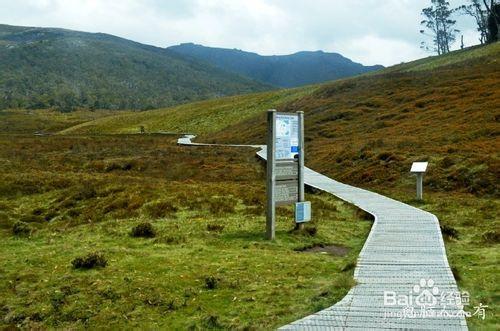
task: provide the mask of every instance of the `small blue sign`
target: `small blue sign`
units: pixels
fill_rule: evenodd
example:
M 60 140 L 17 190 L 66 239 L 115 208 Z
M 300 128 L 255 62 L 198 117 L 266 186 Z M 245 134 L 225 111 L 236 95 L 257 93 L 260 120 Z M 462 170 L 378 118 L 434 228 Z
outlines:
M 291 146 L 291 152 L 294 153 L 298 153 L 298 146 Z
M 307 201 L 308 202 L 297 202 L 295 205 L 295 219 L 296 223 L 302 223 L 309 222 L 311 219 L 311 202 Z

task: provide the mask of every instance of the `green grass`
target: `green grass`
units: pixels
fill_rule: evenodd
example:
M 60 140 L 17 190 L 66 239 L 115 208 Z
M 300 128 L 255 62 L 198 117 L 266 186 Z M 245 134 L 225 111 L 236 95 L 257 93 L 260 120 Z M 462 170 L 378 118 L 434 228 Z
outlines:
M 486 62 L 496 62 L 498 54 L 500 51 L 500 43 L 498 42 L 486 47 L 482 46 L 477 46 L 448 53 L 441 56 L 433 56 L 412 62 L 394 66 L 388 69 L 386 72 L 404 72 L 433 70 L 442 67 L 466 62 L 472 60 L 482 59 Z
M 209 214 L 182 212 L 171 218 L 152 221 L 158 232 L 157 239 L 137 239 L 129 236 L 130 229 L 138 220 L 122 220 L 65 229 L 60 223 L 40 229 L 30 238 L 14 238 L 7 230 L 1 233 L 2 269 L 1 304 L 4 315 L 1 323 L 22 325 L 26 327 L 98 328 L 153 327 L 183 329 L 193 326 L 205 329 L 205 321 L 211 316 L 217 317 L 217 322 L 224 327 L 274 328 L 326 307 L 341 299 L 352 284 L 351 272 L 340 272 L 341 266 L 356 255 L 369 227 L 368 222 L 356 221 L 351 210 L 342 203 L 325 198 L 333 206 L 337 206 L 340 212 L 330 216 L 316 219 L 315 224 L 320 230 L 317 238 L 288 234 L 290 217 L 278 219 L 277 242 L 269 243 L 263 239 L 265 217 L 240 214 L 218 217 Z M 336 243 L 355 248 L 350 257 L 342 258 L 319 254 L 294 252 L 294 248 L 319 242 Z M 92 251 L 102 252 L 108 260 L 108 267 L 99 270 L 81 271 L 72 269 L 70 260 Z M 213 223 L 224 225 L 224 230 L 218 234 L 207 231 L 207 225 Z M 209 276 L 217 279 L 217 289 L 207 289 L 205 282 Z
M 372 224 L 360 219 L 355 208 L 328 195 L 311 195 L 307 197 L 319 208 L 310 226 L 318 229 L 315 235 L 292 232 L 292 208 L 278 209 L 277 241 L 265 241 L 264 192 L 264 167 L 249 149 L 180 148 L 172 137 L 147 135 L 80 137 L 63 136 L 41 137 L 4 135 L 0 137 L 0 169 L 4 175 L 0 181 L 0 292 L 0 327 L 47 328 L 167 328 L 180 329 L 233 328 L 272 329 L 331 305 L 341 299 L 353 284 L 352 269 L 340 270 L 354 262 Z M 87 270 L 72 269 L 72 260 L 92 252 L 102 253 L 108 261 L 107 267 Z M 299 252 L 303 248 L 319 244 L 347 247 L 350 252 L 345 256 L 334 256 L 317 253 Z M 152 222 L 157 236 L 149 240 L 130 236 L 132 228 L 145 221 Z M 20 221 L 32 230 L 31 235 L 14 235 L 11 228 Z M 214 289 L 207 288 L 207 282 L 216 284 Z
M 162 131 L 180 133 L 193 133 L 200 134 L 216 132 L 228 126 L 250 118 L 268 109 L 274 108 L 281 104 L 292 101 L 309 94 L 318 88 L 316 85 L 307 87 L 275 91 L 257 94 L 238 96 L 199 102 L 165 109 L 161 109 L 132 114 L 118 115 L 111 118 L 81 124 L 60 132 L 64 134 L 96 134 L 109 133 L 113 134 L 136 133 L 140 132 L 140 126 L 144 126 L 146 132 L 157 132 Z

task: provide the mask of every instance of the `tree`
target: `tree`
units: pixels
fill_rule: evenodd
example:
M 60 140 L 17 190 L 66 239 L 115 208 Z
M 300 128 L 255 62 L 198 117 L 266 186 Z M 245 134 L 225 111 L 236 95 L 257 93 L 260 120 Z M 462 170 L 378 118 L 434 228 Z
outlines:
M 483 44 L 487 42 L 488 38 L 488 11 L 485 5 L 485 3 L 480 0 L 469 0 L 469 5 L 463 5 L 457 8 L 462 14 L 472 16 L 475 20 L 477 25 L 477 29 L 480 34 L 480 43 Z
M 452 16 L 457 9 L 450 9 L 450 5 L 448 1 L 444 0 L 431 0 L 431 6 L 422 10 L 422 14 L 425 18 L 420 25 L 424 25 L 430 33 L 424 30 L 419 30 L 423 34 L 432 37 L 434 47 L 430 48 L 425 42 L 422 42 L 421 48 L 428 50 L 432 50 L 438 53 L 438 55 L 444 54 L 450 52 L 450 46 L 456 39 L 456 34 L 461 31 L 454 29 L 457 20 L 452 20 Z
M 488 4 L 488 0 L 482 0 L 487 10 L 488 14 L 487 29 L 488 27 L 488 38 L 487 43 L 495 42 L 500 40 L 500 3 L 496 0 L 490 0 Z

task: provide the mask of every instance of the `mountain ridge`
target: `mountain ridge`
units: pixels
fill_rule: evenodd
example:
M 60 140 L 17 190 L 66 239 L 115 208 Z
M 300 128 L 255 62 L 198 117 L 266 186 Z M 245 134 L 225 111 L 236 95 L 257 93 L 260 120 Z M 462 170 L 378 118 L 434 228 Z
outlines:
M 209 47 L 192 43 L 184 43 L 179 45 L 168 47 L 167 49 L 208 63 L 230 72 L 237 73 L 255 80 L 268 84 L 281 87 L 296 87 L 344 78 L 382 69 L 382 65 L 367 66 L 354 62 L 340 54 L 321 51 L 301 51 L 287 55 L 262 55 L 237 49 Z
M 77 107 L 96 109 L 146 109 L 169 106 L 199 100 L 268 90 L 272 87 L 233 73 L 227 72 L 194 59 L 186 58 L 165 49 L 140 43 L 104 33 L 91 33 L 55 28 L 22 27 L 0 24 L 0 108 L 57 108 L 61 110 L 71 110 Z

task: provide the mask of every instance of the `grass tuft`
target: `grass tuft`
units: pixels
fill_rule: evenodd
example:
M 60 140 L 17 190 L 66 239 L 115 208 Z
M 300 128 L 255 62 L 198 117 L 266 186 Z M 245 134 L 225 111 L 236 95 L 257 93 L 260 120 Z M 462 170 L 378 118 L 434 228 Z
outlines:
M 212 232 L 221 232 L 223 231 L 225 226 L 220 224 L 207 224 L 207 231 Z
M 450 226 L 446 225 L 440 225 L 441 231 L 444 237 L 448 239 L 459 239 L 459 231 L 454 228 Z
M 71 263 L 72 263 L 73 268 L 78 269 L 84 269 L 103 268 L 107 266 L 107 260 L 103 254 L 101 253 L 96 252 L 92 252 L 84 256 L 73 259 Z
M 205 284 L 205 288 L 206 288 L 210 290 L 216 289 L 219 287 L 220 279 L 215 277 L 216 276 L 206 276 L 204 280 Z
M 32 229 L 27 223 L 19 221 L 17 222 L 15 222 L 12 227 L 12 233 L 16 236 L 22 236 L 27 237 L 25 236 L 30 236 L 32 232 Z
M 131 232 L 131 236 L 135 237 L 152 238 L 156 236 L 156 232 L 153 226 L 150 222 L 143 222 L 139 224 L 132 228 Z

